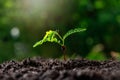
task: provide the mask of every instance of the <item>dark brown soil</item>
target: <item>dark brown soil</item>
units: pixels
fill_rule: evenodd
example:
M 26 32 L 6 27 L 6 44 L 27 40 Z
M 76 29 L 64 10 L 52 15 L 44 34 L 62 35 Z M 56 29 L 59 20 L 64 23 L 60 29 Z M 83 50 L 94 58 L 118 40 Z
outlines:
M 120 62 L 118 61 L 113 60 L 103 61 L 93 61 L 82 59 L 77 59 L 64 61 L 55 59 L 44 59 L 39 57 L 37 58 L 32 58 L 26 59 L 20 62 L 14 61 L 12 61 L 6 62 L 0 65 L 0 80 L 120 80 Z

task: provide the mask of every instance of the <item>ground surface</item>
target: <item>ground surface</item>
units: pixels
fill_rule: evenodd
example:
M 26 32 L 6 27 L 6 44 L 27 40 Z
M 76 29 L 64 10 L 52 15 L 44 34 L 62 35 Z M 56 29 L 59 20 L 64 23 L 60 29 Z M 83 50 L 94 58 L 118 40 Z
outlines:
M 32 58 L 26 59 L 20 62 L 14 61 L 12 61 L 6 62 L 0 65 L 0 80 L 120 80 L 120 62 L 118 61 L 111 60 L 105 61 L 99 62 L 101 61 L 91 61 L 83 59 L 77 59 L 64 61 L 60 60 L 52 59 L 45 59 L 41 58 L 37 57 L 39 58 Z

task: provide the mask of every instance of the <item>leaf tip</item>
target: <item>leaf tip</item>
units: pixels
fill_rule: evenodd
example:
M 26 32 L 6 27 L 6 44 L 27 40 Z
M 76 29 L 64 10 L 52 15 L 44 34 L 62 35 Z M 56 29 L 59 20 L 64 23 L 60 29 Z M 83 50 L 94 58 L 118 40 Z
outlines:
M 88 29 L 85 28 L 82 30 L 86 31 Z
M 36 46 L 36 44 L 34 44 L 33 47 L 34 49 Z

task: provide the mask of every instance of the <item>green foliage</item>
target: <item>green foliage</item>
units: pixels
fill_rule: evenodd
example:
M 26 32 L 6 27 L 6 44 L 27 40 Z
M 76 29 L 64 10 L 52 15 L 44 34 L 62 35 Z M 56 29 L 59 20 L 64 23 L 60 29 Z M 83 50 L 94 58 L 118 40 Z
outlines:
M 35 47 L 39 45 L 41 45 L 46 42 L 55 42 L 61 45 L 60 40 L 59 40 L 54 36 L 58 34 L 56 33 L 58 32 L 50 30 L 48 31 L 47 31 L 43 39 L 37 42 L 33 47 Z
M 81 31 L 85 31 L 87 29 L 83 28 L 74 28 L 76 29 L 72 29 L 67 32 L 63 37 L 63 39 L 65 39 L 70 35 L 74 33 L 81 32 Z
M 45 35 L 42 40 L 41 40 L 36 43 L 34 43 L 36 44 L 32 46 L 35 47 L 39 45 L 41 45 L 46 42 L 53 42 L 57 43 L 62 46 L 64 46 L 64 42 L 67 37 L 74 33 L 81 32 L 85 31 L 87 29 L 83 28 L 74 28 L 76 29 L 72 29 L 67 32 L 63 37 L 64 38 L 61 37 L 57 31 L 53 31 L 51 30 L 47 31 Z
M 90 52 L 86 57 L 87 59 L 96 60 L 106 60 L 107 59 L 105 55 L 105 53 L 101 52 Z

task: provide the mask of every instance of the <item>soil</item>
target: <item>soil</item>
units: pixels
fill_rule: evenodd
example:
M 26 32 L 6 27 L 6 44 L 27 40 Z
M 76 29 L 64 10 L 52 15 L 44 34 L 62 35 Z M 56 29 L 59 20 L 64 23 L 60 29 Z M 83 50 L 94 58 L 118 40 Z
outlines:
M 92 61 L 80 58 L 79 59 L 67 60 L 67 61 L 55 59 L 48 59 L 37 57 L 35 58 L 29 58 L 22 61 L 13 61 L 15 60 L 10 61 L 0 64 L 0 80 L 120 80 L 120 61 L 113 60 L 101 61 Z

